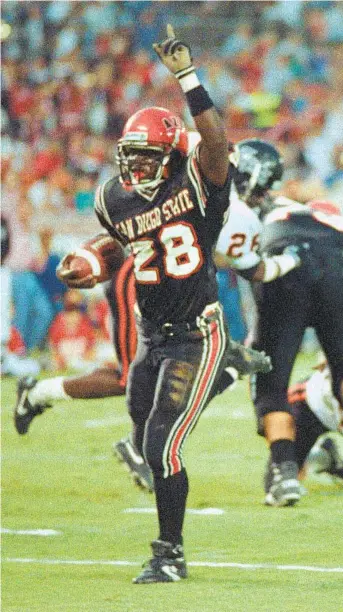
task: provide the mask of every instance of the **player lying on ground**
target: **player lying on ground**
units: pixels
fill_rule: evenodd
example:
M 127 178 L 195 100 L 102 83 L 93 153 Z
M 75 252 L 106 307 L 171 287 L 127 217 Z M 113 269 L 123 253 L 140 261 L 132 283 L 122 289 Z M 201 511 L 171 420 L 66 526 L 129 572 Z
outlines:
M 254 399 L 259 425 L 259 433 L 265 436 L 270 448 L 275 479 L 266 495 L 266 504 L 275 506 L 292 505 L 300 499 L 300 487 L 297 477 L 298 468 L 295 455 L 295 422 L 287 401 L 286 390 L 289 383 L 289 354 L 294 359 L 299 347 L 306 324 L 310 325 L 313 317 L 309 311 L 309 304 L 318 302 L 312 295 L 316 288 L 332 283 L 332 303 L 322 315 L 320 324 L 317 311 L 316 324 L 332 364 L 334 375 L 334 392 L 337 398 L 342 387 L 343 364 L 342 295 L 343 282 L 340 276 L 342 268 L 332 263 L 341 257 L 343 237 L 342 232 L 342 218 L 337 215 L 338 210 L 329 203 L 312 203 L 307 207 L 296 203 L 278 208 L 281 199 L 271 197 L 270 189 L 277 187 L 282 176 L 283 167 L 280 155 L 274 146 L 258 139 L 250 139 L 238 143 L 239 160 L 234 172 L 234 182 L 238 195 L 232 198 L 231 214 L 219 237 L 216 259 L 218 265 L 232 267 L 245 278 L 252 281 L 262 281 L 255 292 L 265 297 L 263 304 L 258 300 L 260 307 L 256 348 L 262 348 L 272 355 L 273 373 L 257 375 L 256 393 Z M 258 214 L 265 214 L 273 209 L 277 209 L 283 222 L 274 224 L 276 212 L 266 218 L 267 226 L 263 226 Z M 260 239 L 267 231 L 271 245 L 262 253 L 259 247 Z M 315 242 L 323 243 L 321 259 L 327 254 L 327 264 L 317 260 L 314 251 L 318 249 Z M 330 340 L 331 331 L 330 316 L 337 322 L 338 333 Z M 285 305 L 292 299 L 288 312 Z M 297 313 L 294 308 L 294 302 L 298 302 Z M 304 297 L 307 288 L 307 303 Z
M 320 464 L 316 468 L 316 472 L 326 472 L 336 477 L 343 479 L 343 459 L 340 455 L 338 448 L 333 439 L 324 435 L 333 432 L 343 434 L 343 409 L 332 392 L 332 381 L 330 371 L 325 361 L 314 368 L 314 372 L 305 379 L 291 386 L 288 391 L 288 400 L 295 420 L 296 430 L 295 447 L 297 463 L 300 471 L 299 476 L 302 480 L 306 475 L 306 461 L 313 449 L 313 458 L 320 456 Z M 268 482 L 271 477 L 271 471 L 269 468 L 266 473 L 266 493 L 269 489 Z

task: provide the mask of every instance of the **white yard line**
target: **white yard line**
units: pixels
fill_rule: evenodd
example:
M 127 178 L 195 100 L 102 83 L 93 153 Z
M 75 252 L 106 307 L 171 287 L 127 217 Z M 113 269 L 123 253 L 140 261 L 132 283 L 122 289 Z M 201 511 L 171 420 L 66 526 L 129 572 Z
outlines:
M 4 534 L 21 535 L 28 535 L 48 537 L 51 536 L 61 535 L 62 533 L 61 531 L 57 531 L 52 529 L 18 529 L 20 530 L 13 529 L 1 528 L 0 532 Z
M 296 571 L 326 573 L 343 573 L 343 567 L 334 567 L 332 568 L 316 566 L 290 565 L 282 565 L 267 563 L 250 564 L 248 563 L 212 562 L 188 562 L 188 566 L 193 567 L 225 568 L 252 570 L 264 569 L 282 571 Z M 122 560 L 71 560 L 55 559 L 15 558 L 4 558 L 2 562 L 13 563 L 38 564 L 45 565 L 81 565 L 88 566 L 92 565 L 109 566 L 141 566 L 141 562 L 134 562 Z
M 102 428 L 129 423 L 129 418 L 127 415 L 119 416 L 112 415 L 110 416 L 106 416 L 102 418 L 86 420 L 83 427 L 92 429 L 93 428 Z

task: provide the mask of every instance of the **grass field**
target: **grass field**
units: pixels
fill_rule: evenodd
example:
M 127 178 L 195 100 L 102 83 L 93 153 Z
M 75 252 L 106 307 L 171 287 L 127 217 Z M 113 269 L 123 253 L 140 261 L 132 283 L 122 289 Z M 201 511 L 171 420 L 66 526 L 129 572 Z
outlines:
M 256 436 L 252 407 L 248 398 L 246 379 L 240 382 L 235 390 L 227 392 L 211 404 L 188 443 L 185 454 L 191 486 L 188 509 L 218 508 L 222 514 L 186 514 L 185 545 L 190 577 L 181 583 L 162 585 L 132 585 L 131 580 L 137 573 L 141 564 L 150 555 L 149 542 L 157 536 L 156 517 L 153 513 L 138 513 L 128 509 L 154 508 L 153 497 L 133 486 L 127 473 L 112 455 L 111 445 L 129 430 L 129 423 L 123 399 L 62 403 L 35 420 L 27 436 L 19 437 L 12 426 L 12 411 L 15 394 L 15 381 L 6 378 L 2 384 L 2 483 L 2 608 L 3 612 L 59 611 L 116 612 L 287 612 L 343 612 L 342 580 L 343 576 L 342 524 L 343 520 L 343 487 L 324 477 L 305 481 L 308 493 L 297 507 L 281 509 L 267 508 L 262 504 L 263 494 L 261 484 L 266 454 L 264 441 Z M 309 361 L 302 357 L 297 363 L 295 376 L 302 375 L 309 370 Z M 26 530 L 52 530 L 51 535 L 26 534 Z

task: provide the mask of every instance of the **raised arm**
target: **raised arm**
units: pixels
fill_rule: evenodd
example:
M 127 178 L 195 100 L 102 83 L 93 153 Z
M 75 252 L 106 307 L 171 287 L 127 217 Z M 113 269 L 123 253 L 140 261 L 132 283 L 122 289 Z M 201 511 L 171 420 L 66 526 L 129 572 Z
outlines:
M 199 159 L 200 166 L 204 176 L 216 185 L 223 186 L 227 180 L 229 167 L 228 148 L 225 128 L 223 122 L 213 104 L 211 99 L 199 80 L 193 64 L 190 49 L 188 45 L 176 39 L 173 28 L 169 23 L 167 27 L 167 39 L 160 43 L 155 43 L 153 47 L 163 63 L 178 80 L 182 89 L 185 94 L 190 111 L 194 119 L 195 125 L 201 136 Z

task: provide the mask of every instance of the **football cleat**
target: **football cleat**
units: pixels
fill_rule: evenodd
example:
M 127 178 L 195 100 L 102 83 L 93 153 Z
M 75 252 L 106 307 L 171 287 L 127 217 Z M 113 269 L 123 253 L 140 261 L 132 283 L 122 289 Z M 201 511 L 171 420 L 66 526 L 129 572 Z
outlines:
M 265 505 L 278 507 L 291 506 L 298 502 L 301 496 L 301 491 L 300 484 L 297 477 L 298 475 L 298 468 L 296 462 L 292 461 L 285 461 L 279 464 L 273 463 L 269 461 L 267 467 L 264 484 L 266 493 L 265 500 Z
M 143 571 L 137 577 L 133 579 L 133 583 L 138 584 L 144 584 L 164 582 L 176 582 L 181 580 L 187 578 L 187 568 L 184 556 L 183 548 L 180 544 L 175 546 L 170 543 L 159 540 L 154 540 L 151 544 L 153 557 L 143 565 Z
M 31 376 L 26 376 L 19 380 L 17 388 L 17 401 L 14 412 L 14 421 L 16 430 L 21 435 L 26 434 L 33 419 L 37 416 L 43 413 L 46 409 L 52 406 L 48 404 L 37 405 L 33 406 L 28 399 L 28 393 L 37 384 L 37 380 Z
M 227 367 L 235 368 L 240 376 L 255 374 L 256 372 L 267 373 L 272 370 L 272 366 L 270 357 L 266 355 L 264 351 L 261 352 L 244 346 L 237 342 L 230 340 L 230 344 L 227 353 Z
M 153 476 L 150 468 L 143 458 L 134 447 L 129 437 L 127 437 L 114 444 L 113 449 L 114 453 L 120 461 L 124 463 L 127 468 L 131 473 L 136 484 L 150 492 L 154 492 L 154 485 Z

